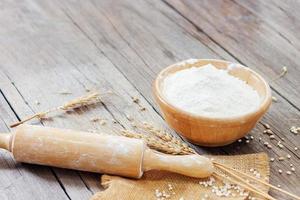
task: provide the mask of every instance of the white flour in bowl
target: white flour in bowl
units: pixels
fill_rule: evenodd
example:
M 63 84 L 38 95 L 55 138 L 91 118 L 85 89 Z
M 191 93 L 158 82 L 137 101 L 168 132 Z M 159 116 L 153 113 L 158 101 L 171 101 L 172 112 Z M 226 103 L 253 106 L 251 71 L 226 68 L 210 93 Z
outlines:
M 167 101 L 174 106 L 186 111 L 200 116 L 215 117 L 236 117 L 253 111 L 257 109 L 260 103 L 259 93 L 244 81 L 229 74 L 227 70 L 218 69 L 210 64 L 201 67 L 194 67 L 179 71 L 166 77 L 163 83 L 163 93 Z

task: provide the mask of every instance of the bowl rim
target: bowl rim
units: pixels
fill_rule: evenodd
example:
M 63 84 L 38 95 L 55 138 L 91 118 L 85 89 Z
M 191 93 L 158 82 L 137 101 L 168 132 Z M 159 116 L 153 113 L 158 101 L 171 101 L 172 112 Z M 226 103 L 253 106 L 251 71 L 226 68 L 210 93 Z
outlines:
M 245 114 L 231 117 L 211 117 L 202 115 L 198 115 L 184 110 L 175 106 L 170 103 L 165 99 L 162 91 L 160 85 L 160 80 L 162 80 L 168 75 L 162 75 L 171 70 L 171 69 L 175 67 L 184 67 L 178 71 L 192 67 L 193 67 L 193 64 L 190 64 L 191 66 L 186 67 L 186 63 L 181 65 L 179 64 L 190 59 L 188 59 L 173 64 L 168 66 L 160 71 L 156 77 L 153 83 L 153 94 L 162 104 L 170 109 L 174 112 L 180 113 L 183 116 L 187 118 L 193 118 L 197 120 L 214 121 L 229 123 L 235 122 L 244 123 L 250 119 L 256 116 L 264 114 L 267 110 L 271 104 L 272 99 L 270 86 L 264 78 L 259 74 L 253 70 L 239 63 L 232 62 L 224 60 L 218 59 L 192 59 L 194 60 L 198 60 L 194 63 L 201 61 L 213 62 L 221 62 L 228 65 L 231 64 L 237 64 L 245 68 L 257 77 L 263 84 L 266 94 L 264 98 L 261 102 L 259 106 L 254 110 Z

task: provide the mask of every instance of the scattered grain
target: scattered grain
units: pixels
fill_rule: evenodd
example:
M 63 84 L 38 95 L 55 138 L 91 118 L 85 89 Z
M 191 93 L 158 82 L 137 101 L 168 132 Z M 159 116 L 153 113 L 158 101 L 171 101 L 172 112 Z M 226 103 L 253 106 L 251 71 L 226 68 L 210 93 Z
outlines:
M 289 160 L 291 157 L 291 155 L 287 154 L 286 158 L 287 157 Z
M 100 122 L 101 127 L 102 126 L 106 125 L 106 120 L 103 120 L 103 118 Z
M 266 129 L 270 129 L 270 125 L 266 123 L 263 123 L 263 125 Z
M 155 196 L 157 199 L 158 200 L 163 200 L 168 199 L 172 196 L 171 195 L 164 191 L 165 190 L 161 191 L 157 189 L 155 191 Z
M 144 107 L 140 107 L 140 111 L 145 111 L 147 109 Z
M 172 185 L 173 184 L 168 183 L 168 190 L 170 191 L 174 189 Z
M 251 168 L 250 171 L 250 173 L 251 171 L 256 178 L 261 178 L 261 176 L 259 172 L 255 169 Z M 247 180 L 247 182 L 251 183 L 250 182 L 250 181 Z
M 272 80 L 275 81 L 281 78 L 286 75 L 288 71 L 286 66 L 284 66 L 283 68 L 282 66 L 281 72 L 277 77 Z
M 273 133 L 273 131 L 269 129 L 265 130 L 262 132 L 265 133 L 269 135 L 272 135 Z
M 269 138 L 271 139 L 275 139 L 275 135 L 270 135 Z
M 135 103 L 139 103 L 139 98 L 137 97 L 131 97 L 133 102 Z
M 291 167 L 291 171 L 294 172 L 295 172 L 295 168 L 293 167 Z
M 126 118 L 130 121 L 133 121 L 132 115 L 131 117 L 129 114 L 126 114 Z
M 290 128 L 290 132 L 294 133 L 295 135 L 299 133 L 297 132 L 300 131 L 300 127 L 293 126 Z
M 278 141 L 277 144 L 278 147 L 282 149 L 283 147 L 284 149 L 284 147 L 281 142 L 282 141 Z
M 209 187 L 213 186 L 215 182 L 215 178 L 213 177 L 209 177 L 209 179 L 205 181 L 199 181 L 199 183 L 200 185 L 205 187 Z
M 281 161 L 285 160 L 285 158 L 281 156 L 281 157 L 278 158 L 279 161 Z
M 278 171 L 281 175 L 283 171 L 280 169 Z
M 286 172 L 287 175 L 291 175 L 292 174 L 291 171 L 286 171 Z
M 272 96 L 272 101 L 277 102 L 278 102 L 278 99 L 274 96 Z

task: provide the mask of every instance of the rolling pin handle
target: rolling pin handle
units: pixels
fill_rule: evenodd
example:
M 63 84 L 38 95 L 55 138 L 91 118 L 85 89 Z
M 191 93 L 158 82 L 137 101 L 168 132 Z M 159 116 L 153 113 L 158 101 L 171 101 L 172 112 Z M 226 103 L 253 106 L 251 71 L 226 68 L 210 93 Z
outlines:
M 5 149 L 9 151 L 10 151 L 10 146 L 11 136 L 13 136 L 9 133 L 0 133 L 0 148 Z
M 143 166 L 143 171 L 156 170 L 163 170 L 173 172 L 192 177 L 199 178 L 204 178 L 209 177 L 213 173 L 214 169 L 212 162 L 209 158 L 195 154 L 191 155 L 168 155 L 160 153 L 157 153 L 147 148 L 144 153 Z

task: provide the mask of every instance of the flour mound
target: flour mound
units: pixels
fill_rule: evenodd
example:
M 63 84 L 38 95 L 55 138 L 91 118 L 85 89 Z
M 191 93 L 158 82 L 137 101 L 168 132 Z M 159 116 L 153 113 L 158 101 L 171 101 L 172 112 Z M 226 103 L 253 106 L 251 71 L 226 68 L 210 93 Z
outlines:
M 174 106 L 186 111 L 200 116 L 215 117 L 236 117 L 253 111 L 257 109 L 260 103 L 260 98 L 258 93 L 252 87 L 242 80 L 229 74 L 227 70 L 218 69 L 211 64 L 200 67 L 194 67 L 182 70 L 179 71 L 166 77 L 163 84 L 163 92 L 166 99 Z

